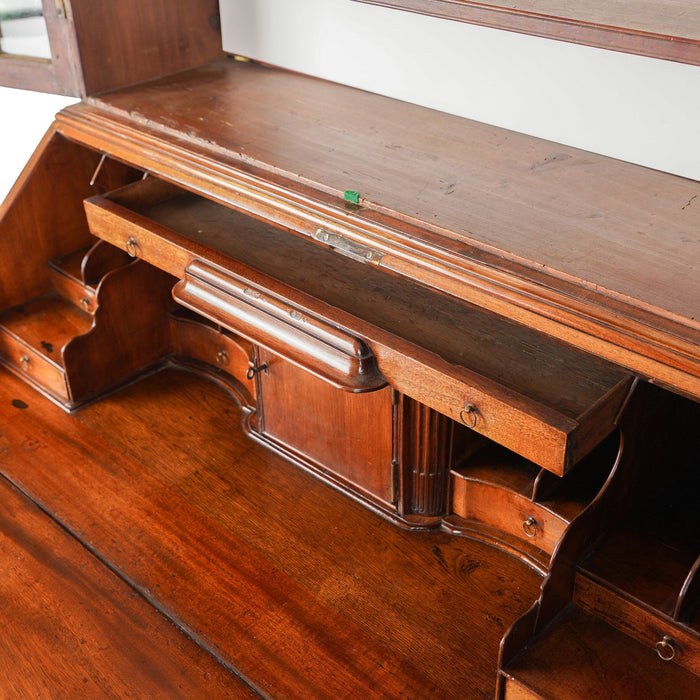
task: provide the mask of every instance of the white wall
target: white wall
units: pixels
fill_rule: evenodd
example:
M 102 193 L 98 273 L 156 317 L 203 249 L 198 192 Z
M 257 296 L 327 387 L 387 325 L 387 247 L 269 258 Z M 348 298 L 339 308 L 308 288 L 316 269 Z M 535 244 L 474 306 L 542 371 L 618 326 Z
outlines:
M 0 201 L 3 200 L 48 127 L 51 123 L 56 112 L 69 104 L 75 102 L 75 98 L 66 97 L 0 87 Z
M 259 60 L 481 121 L 700 180 L 700 67 L 601 50 L 342 0 L 220 0 L 225 50 Z
M 486 122 L 700 180 L 700 68 L 510 33 L 342 0 L 221 0 L 224 46 L 229 51 Z M 0 87 L 0 201 L 4 197 L 56 112 L 73 99 Z

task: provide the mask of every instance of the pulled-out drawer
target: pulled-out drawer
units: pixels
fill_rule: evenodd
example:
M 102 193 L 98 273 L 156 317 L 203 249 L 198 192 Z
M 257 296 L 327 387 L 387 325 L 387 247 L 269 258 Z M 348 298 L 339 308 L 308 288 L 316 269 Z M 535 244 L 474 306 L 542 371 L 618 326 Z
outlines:
M 381 269 L 381 259 L 339 246 L 338 235 L 305 238 L 154 178 L 149 178 L 112 193 L 85 201 L 91 233 L 181 278 L 174 295 L 181 303 L 237 333 L 264 346 L 334 384 L 351 391 L 368 391 L 388 383 L 403 393 L 462 423 L 556 474 L 562 474 L 612 431 L 633 379 L 618 368 L 470 304 Z

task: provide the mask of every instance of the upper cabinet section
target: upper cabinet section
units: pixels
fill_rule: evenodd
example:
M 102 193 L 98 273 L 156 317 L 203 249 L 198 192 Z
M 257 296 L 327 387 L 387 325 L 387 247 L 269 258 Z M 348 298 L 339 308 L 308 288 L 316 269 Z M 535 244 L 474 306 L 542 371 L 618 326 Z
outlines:
M 96 94 L 193 67 L 218 57 L 222 53 L 217 0 L 47 0 L 0 0 L 0 85 L 78 96 Z
M 617 51 L 696 65 L 700 65 L 700 6 L 693 0 L 625 0 L 613 3 L 603 0 L 532 0 L 476 2 L 469 0 L 358 0 L 365 2 L 468 23 Z

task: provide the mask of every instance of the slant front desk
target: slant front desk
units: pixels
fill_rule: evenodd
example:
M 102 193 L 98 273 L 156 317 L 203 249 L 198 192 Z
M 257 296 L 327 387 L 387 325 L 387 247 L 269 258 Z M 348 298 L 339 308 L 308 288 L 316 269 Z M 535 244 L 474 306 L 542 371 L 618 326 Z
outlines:
M 0 275 L 1 467 L 5 480 L 34 502 L 143 600 L 186 633 L 177 679 L 171 650 L 136 691 L 193 696 L 480 698 L 688 698 L 700 696 L 700 275 L 700 184 L 274 68 L 228 60 L 98 97 L 61 112 L 2 209 Z M 98 663 L 86 633 L 71 626 L 55 637 L 54 656 L 69 646 L 77 661 L 61 682 L 33 667 L 31 654 L 9 652 L 19 689 L 44 673 L 47 687 L 107 687 L 125 692 L 134 634 L 125 623 L 110 675 L 83 672 Z M 170 642 L 154 634 L 151 649 L 170 649 Z

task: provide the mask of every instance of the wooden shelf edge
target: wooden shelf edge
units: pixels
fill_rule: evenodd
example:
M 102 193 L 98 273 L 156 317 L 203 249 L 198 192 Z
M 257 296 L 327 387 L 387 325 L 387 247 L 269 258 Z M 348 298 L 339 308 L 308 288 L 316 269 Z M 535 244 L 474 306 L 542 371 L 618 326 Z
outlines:
M 496 6 L 486 3 L 479 3 L 468 0 L 356 0 L 365 3 L 409 11 L 486 27 L 603 49 L 693 65 L 700 65 L 700 41 L 687 37 L 670 36 L 666 34 L 609 25 L 576 19 L 545 14 L 514 8 Z
M 423 283 L 605 359 L 672 389 L 696 398 L 700 397 L 700 357 L 697 352 L 697 328 L 666 317 L 661 310 L 651 310 L 613 299 L 603 293 L 595 293 L 553 274 L 533 273 L 529 275 L 508 260 L 499 267 L 445 250 L 433 249 L 431 254 L 413 230 L 402 236 L 403 223 L 396 229 L 374 222 L 360 220 L 319 190 L 313 198 L 289 181 L 279 185 L 278 178 L 234 162 L 220 153 L 203 151 L 201 144 L 191 144 L 89 106 L 79 105 L 60 112 L 55 127 L 64 137 L 110 153 L 115 157 L 214 200 L 282 226 L 313 240 L 320 228 L 381 251 L 383 268 L 410 278 L 419 274 Z

